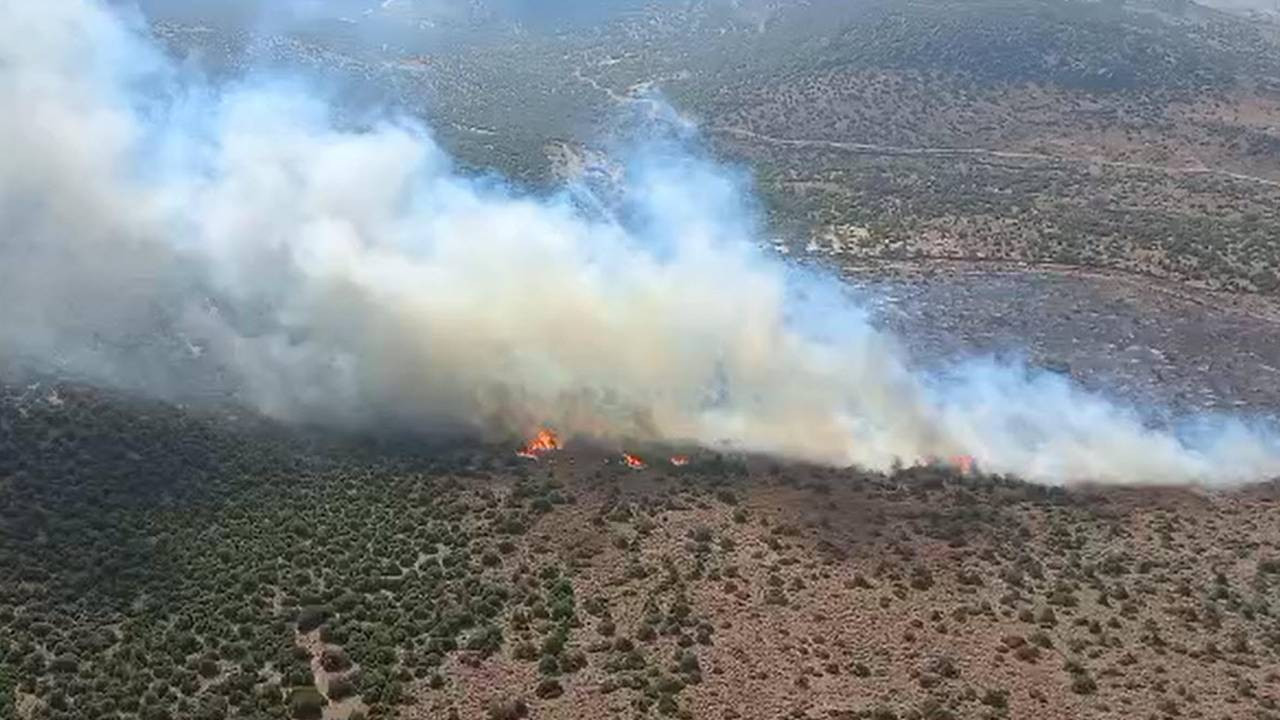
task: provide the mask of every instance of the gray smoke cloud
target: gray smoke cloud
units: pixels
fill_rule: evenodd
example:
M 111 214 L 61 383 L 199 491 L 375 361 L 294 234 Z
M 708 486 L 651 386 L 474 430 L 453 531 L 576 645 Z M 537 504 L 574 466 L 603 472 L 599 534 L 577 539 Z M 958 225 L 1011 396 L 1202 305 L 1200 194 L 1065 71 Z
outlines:
M 305 86 L 269 80 L 212 87 L 174 67 L 154 48 L 138 18 L 90 0 L 0 3 L 0 132 L 9 146 L 0 157 L 0 354 L 45 363 L 95 380 L 165 391 L 213 374 L 263 412 L 282 418 L 356 425 L 389 421 L 422 428 L 459 427 L 526 433 L 541 425 L 600 440 L 660 440 L 877 469 L 964 454 L 986 469 L 1042 482 L 1241 483 L 1280 475 L 1280 452 L 1273 436 L 1233 419 L 1204 420 L 1180 433 L 1147 428 L 1135 412 L 1048 375 L 987 361 L 966 362 L 929 377 L 913 372 L 893 338 L 874 328 L 831 282 L 799 273 L 758 252 L 751 204 L 735 176 L 669 145 L 638 151 L 626 175 L 627 199 L 619 219 L 584 213 L 567 193 L 550 197 L 523 196 L 494 181 L 461 176 L 422 126 L 401 118 L 378 119 L 357 130 L 335 126 L 332 108 Z

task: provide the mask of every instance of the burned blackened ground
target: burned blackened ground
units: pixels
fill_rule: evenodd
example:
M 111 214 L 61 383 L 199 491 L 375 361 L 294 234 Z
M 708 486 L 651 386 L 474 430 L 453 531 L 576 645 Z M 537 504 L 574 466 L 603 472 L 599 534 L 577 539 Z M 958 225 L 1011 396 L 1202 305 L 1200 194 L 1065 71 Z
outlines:
M 1280 534 L 1274 521 L 1280 494 L 1274 485 L 1214 494 L 1185 490 L 1048 489 L 929 467 L 884 476 L 695 453 L 679 468 L 658 448 L 628 448 L 650 465 L 633 471 L 613 452 L 575 446 L 523 460 L 510 445 L 423 450 L 306 435 L 248 417 L 196 413 L 69 386 L 12 388 L 0 416 L 0 652 L 0 709 L 24 718 L 518 717 L 1029 717 L 1276 717 L 1280 688 Z
M 992 355 L 1010 359 L 1024 358 L 1031 365 L 1067 374 L 1078 383 L 1157 415 L 1184 416 L 1194 413 L 1235 413 L 1261 418 L 1280 416 L 1280 309 L 1263 297 L 1204 292 L 1139 277 L 1068 270 L 1028 270 L 972 263 L 846 268 L 859 299 L 871 307 L 880 324 L 899 335 L 916 363 L 927 368 L 944 367 L 970 356 Z

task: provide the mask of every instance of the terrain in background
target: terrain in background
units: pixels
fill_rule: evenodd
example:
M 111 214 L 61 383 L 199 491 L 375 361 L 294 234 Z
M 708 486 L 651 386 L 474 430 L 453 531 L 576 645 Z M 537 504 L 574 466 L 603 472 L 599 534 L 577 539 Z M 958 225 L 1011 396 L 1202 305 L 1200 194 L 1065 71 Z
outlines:
M 903 260 L 986 259 L 1062 263 L 1158 276 L 1209 288 L 1273 293 L 1280 288 L 1276 229 L 1280 195 L 1280 23 L 1272 13 L 1223 11 L 1187 2 L 976 1 L 935 3 L 680 2 L 619 2 L 601 3 L 594 13 L 563 15 L 518 3 L 337 3 L 329 17 L 226 28 L 181 17 L 156 16 L 157 28 L 176 52 L 225 70 L 267 65 L 315 70 L 348 81 L 357 102 L 379 101 L 426 118 L 450 150 L 475 169 L 494 169 L 527 185 L 552 185 L 567 178 L 606 179 L 619 120 L 653 111 L 657 95 L 698 126 L 719 154 L 750 169 L 781 243 L 793 252 L 837 244 L 853 257 Z

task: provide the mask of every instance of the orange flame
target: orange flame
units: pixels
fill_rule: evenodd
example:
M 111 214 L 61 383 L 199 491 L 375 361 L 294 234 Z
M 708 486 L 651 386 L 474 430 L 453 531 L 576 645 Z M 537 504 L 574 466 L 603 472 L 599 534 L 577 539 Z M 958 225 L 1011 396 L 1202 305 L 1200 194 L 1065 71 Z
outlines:
M 516 452 L 518 456 L 530 459 L 537 460 L 543 455 L 562 448 L 563 446 L 559 437 L 552 429 L 540 428 L 536 435 L 521 449 Z
M 643 469 L 647 467 L 646 463 L 638 457 L 629 453 L 623 452 L 622 454 L 623 462 L 630 468 L 638 470 Z
M 957 468 L 961 474 L 968 475 L 973 471 L 974 465 L 974 457 L 967 455 L 960 455 L 951 458 L 951 464 Z
M 675 455 L 670 458 L 670 461 L 673 466 L 680 467 L 687 465 L 689 462 L 688 456 L 684 455 Z

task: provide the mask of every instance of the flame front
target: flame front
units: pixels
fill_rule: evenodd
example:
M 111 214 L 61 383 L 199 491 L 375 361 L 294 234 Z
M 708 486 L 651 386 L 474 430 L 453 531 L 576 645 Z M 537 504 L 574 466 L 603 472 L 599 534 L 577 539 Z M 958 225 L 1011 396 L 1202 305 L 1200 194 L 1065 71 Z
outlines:
M 670 458 L 671 465 L 678 467 L 682 467 L 688 465 L 689 461 L 689 457 L 685 455 L 675 455 Z
M 559 437 L 553 430 L 546 428 L 540 428 L 536 435 L 521 449 L 516 452 L 517 456 L 535 460 L 548 453 L 562 448 L 563 446 Z
M 961 474 L 968 475 L 974 470 L 974 457 L 967 455 L 960 455 L 951 458 L 951 464 L 957 468 Z
M 643 469 L 647 467 L 646 463 L 638 457 L 629 453 L 623 452 L 622 455 L 623 462 L 630 468 L 638 470 Z

